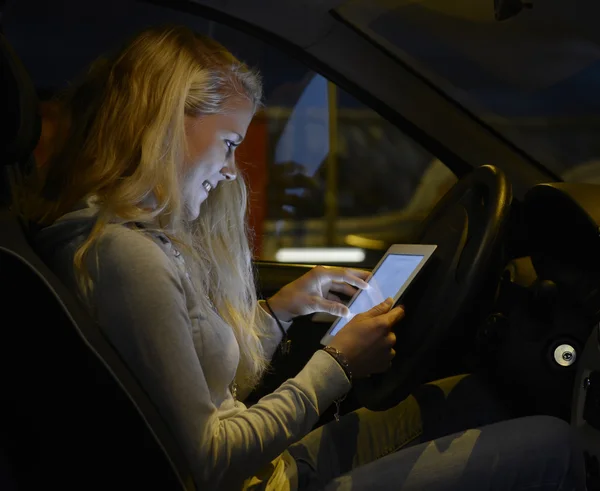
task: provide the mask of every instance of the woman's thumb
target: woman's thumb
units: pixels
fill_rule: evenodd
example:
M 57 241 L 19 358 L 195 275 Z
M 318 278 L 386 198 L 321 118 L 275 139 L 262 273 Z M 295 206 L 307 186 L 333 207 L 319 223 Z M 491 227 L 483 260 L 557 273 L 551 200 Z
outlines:
M 385 301 L 375 306 L 363 314 L 366 317 L 375 317 L 389 312 L 393 304 L 393 299 L 388 297 Z

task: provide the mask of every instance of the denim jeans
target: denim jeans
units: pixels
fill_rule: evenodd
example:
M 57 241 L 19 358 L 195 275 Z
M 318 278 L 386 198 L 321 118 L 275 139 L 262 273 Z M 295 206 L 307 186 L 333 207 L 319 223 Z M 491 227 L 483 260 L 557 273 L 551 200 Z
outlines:
M 332 422 L 313 431 L 288 449 L 298 465 L 299 490 L 424 490 L 428 491 L 455 490 L 518 491 L 585 490 L 585 473 L 582 454 L 578 449 L 568 423 L 545 415 L 505 421 L 507 415 L 485 386 L 472 376 L 458 376 L 425 385 L 404 401 L 389 410 L 378 412 L 360 409 L 342 417 L 338 423 Z

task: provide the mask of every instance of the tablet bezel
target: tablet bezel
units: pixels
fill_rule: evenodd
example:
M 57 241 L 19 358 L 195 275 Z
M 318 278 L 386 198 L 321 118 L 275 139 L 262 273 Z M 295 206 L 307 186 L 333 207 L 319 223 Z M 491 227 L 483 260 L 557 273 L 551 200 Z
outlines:
M 388 255 L 392 254 L 397 255 L 414 255 L 423 256 L 422 260 L 397 292 L 393 298 L 395 305 L 407 289 L 430 259 L 437 248 L 437 245 L 405 244 L 393 244 L 386 252 L 381 259 L 373 269 L 372 272 L 374 274 L 384 262 Z M 322 345 L 327 345 L 335 336 L 330 335 L 331 331 L 335 329 L 342 317 L 338 317 L 333 323 L 320 341 Z M 352 297 L 348 303 L 350 307 L 362 290 L 358 290 Z

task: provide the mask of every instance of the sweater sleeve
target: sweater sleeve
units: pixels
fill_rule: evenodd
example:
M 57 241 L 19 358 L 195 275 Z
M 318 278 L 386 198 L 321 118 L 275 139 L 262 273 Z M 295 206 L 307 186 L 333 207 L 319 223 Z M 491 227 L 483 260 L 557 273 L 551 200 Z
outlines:
M 213 403 L 202 365 L 194 347 L 184 291 L 175 265 L 155 243 L 138 233 L 121 228 L 102 237 L 97 245 L 97 269 L 92 272 L 95 283 L 93 298 L 99 324 L 146 390 L 180 443 L 189 461 L 198 487 L 202 489 L 219 489 L 236 487 L 310 431 L 321 413 L 336 399 L 349 390 L 349 382 L 340 366 L 325 352 L 317 351 L 297 376 L 285 382 L 273 393 L 263 398 L 254 406 L 222 419 Z

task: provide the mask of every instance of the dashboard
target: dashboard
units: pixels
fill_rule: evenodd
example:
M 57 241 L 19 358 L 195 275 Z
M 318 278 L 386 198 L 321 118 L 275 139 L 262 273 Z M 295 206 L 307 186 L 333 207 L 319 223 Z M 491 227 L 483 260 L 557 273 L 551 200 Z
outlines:
M 585 450 L 588 467 L 600 481 L 599 461 L 600 457 L 600 186 L 591 184 L 555 183 L 539 185 L 531 189 L 525 200 L 525 213 L 532 264 L 539 278 L 553 285 L 560 294 L 556 301 L 569 306 L 572 312 L 577 312 L 575 323 L 570 319 L 558 335 L 556 342 L 562 342 L 561 346 L 555 346 L 553 354 L 557 369 L 566 368 L 574 371 L 571 411 L 571 423 L 579 434 Z M 588 328 L 573 332 L 573 328 L 578 318 Z

